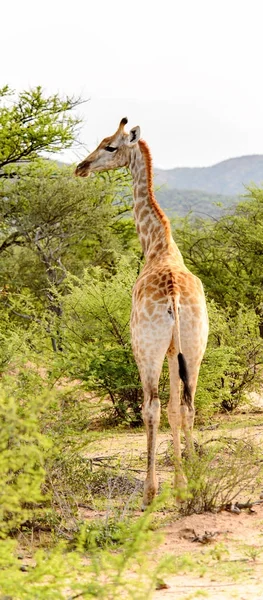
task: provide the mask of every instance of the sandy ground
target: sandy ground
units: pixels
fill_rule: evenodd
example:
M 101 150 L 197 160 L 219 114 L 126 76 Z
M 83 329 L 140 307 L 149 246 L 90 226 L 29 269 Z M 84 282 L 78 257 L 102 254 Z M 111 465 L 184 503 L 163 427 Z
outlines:
M 169 553 L 179 563 L 178 574 L 165 577 L 166 588 L 156 590 L 152 600 L 180 599 L 189 600 L 201 597 L 216 600 L 263 600 L 263 504 L 259 504 L 250 509 L 242 509 L 239 514 L 223 511 L 216 514 L 208 513 L 179 518 L 163 528 L 164 539 L 157 553 L 159 558 Z M 127 434 L 127 432 L 105 438 L 100 445 L 100 451 L 103 456 L 121 456 L 128 463 L 138 459 L 141 472 L 136 474 L 140 479 L 144 477 L 144 472 L 146 455 L 145 432 Z M 247 415 L 239 415 L 238 423 L 233 423 L 231 430 L 231 418 L 226 423 L 230 428 L 224 429 L 225 418 L 219 425 L 217 430 L 199 432 L 198 441 L 202 443 L 207 439 L 225 435 L 229 437 L 248 439 L 260 443 L 263 438 L 263 413 L 250 416 L 250 424 L 246 425 Z M 158 434 L 157 455 L 157 468 L 160 482 L 167 481 L 171 473 L 161 460 L 171 441 L 171 433 L 167 432 Z M 94 447 L 94 452 L 90 448 L 89 457 L 95 457 L 99 453 Z M 205 532 L 208 532 L 208 543 L 202 543 Z M 253 496 L 253 501 L 260 499 Z
M 153 600 L 165 600 L 170 598 L 187 600 L 191 598 L 204 597 L 216 600 L 230 599 L 247 600 L 263 600 L 263 504 L 253 507 L 254 512 L 250 513 L 246 510 L 242 510 L 240 514 L 234 514 L 226 511 L 216 514 L 209 513 L 181 518 L 172 525 L 165 528 L 165 540 L 162 545 L 159 552 L 172 554 L 176 557 L 189 553 L 196 564 L 191 573 L 188 567 L 183 568 L 179 575 L 173 575 L 165 578 L 165 582 L 169 587 L 155 592 Z M 201 538 L 205 532 L 215 534 L 210 543 L 205 545 L 197 541 L 192 541 L 195 536 Z M 218 560 L 214 558 L 218 554 Z

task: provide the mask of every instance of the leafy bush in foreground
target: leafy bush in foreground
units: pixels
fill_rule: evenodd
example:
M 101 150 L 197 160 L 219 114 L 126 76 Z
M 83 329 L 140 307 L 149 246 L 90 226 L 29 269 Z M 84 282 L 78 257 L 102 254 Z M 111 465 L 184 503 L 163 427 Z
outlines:
M 229 437 L 210 441 L 208 450 L 207 443 L 200 446 L 199 452 L 192 459 L 185 462 L 185 469 L 188 479 L 188 497 L 182 505 L 181 514 L 188 514 L 222 510 L 232 503 L 239 497 L 243 502 L 249 500 L 253 491 L 259 486 L 262 479 L 263 470 L 262 465 L 262 453 L 261 448 L 248 438 L 240 440 Z
M 216 410 L 224 409 L 230 411 L 234 409 L 245 400 L 247 392 L 257 389 L 261 382 L 263 359 L 263 341 L 259 334 L 258 324 L 259 319 L 253 310 L 240 306 L 235 315 L 231 315 L 231 309 L 222 309 L 213 302 L 208 302 L 208 307 L 210 326 L 210 331 L 207 349 L 201 366 L 195 402 L 199 418 L 209 417 Z
M 84 553 L 86 542 L 86 537 L 82 531 L 77 545 L 78 551 L 68 552 L 64 544 L 59 545 L 50 552 L 39 551 L 35 553 L 31 564 L 22 573 L 21 563 L 15 555 L 15 543 L 10 540 L 0 541 L 0 587 L 2 594 L 10 596 L 14 600 L 68 600 L 78 597 L 84 599 L 98 598 L 100 600 L 119 600 L 120 597 L 127 600 L 150 600 L 155 589 L 157 579 L 171 569 L 174 559 L 166 556 L 159 560 L 153 562 L 151 553 L 158 543 L 159 537 L 156 532 L 150 531 L 151 519 L 151 511 L 149 510 L 133 524 L 126 539 L 123 530 L 122 535 L 123 543 L 121 552 L 112 552 L 108 550 L 98 550 L 98 544 L 94 543 L 86 561 Z M 95 537 L 99 536 L 94 525 L 93 530 Z
M 51 442 L 40 431 L 38 419 L 38 413 L 40 409 L 40 403 L 44 398 L 44 394 L 38 399 L 33 395 L 25 397 L 23 390 L 23 383 L 20 376 L 20 387 L 18 377 L 18 385 L 15 393 L 11 386 L 0 385 L 0 428 L 1 432 L 0 445 L 0 478 L 1 482 L 0 497 L 0 537 L 4 536 L 30 518 L 33 509 L 37 503 L 44 500 L 41 488 L 45 478 L 44 459 L 45 453 Z
M 94 392 L 102 398 L 107 396 L 111 400 L 116 419 L 124 423 L 141 424 L 141 411 L 142 393 L 138 370 L 132 354 L 129 323 L 130 318 L 132 286 L 135 280 L 135 270 L 128 262 L 123 260 L 120 264 L 117 272 L 111 277 L 105 277 L 102 270 L 98 268 L 85 272 L 82 279 L 69 278 L 68 285 L 70 293 L 63 299 L 63 344 L 66 352 L 55 361 L 63 368 L 66 367 L 69 374 L 85 381 L 88 389 Z
M 100 269 L 95 269 L 92 273 L 86 272 L 82 280 L 69 278 L 69 293 L 63 300 L 64 319 L 63 324 L 65 353 L 58 360 L 71 375 L 85 381 L 89 390 L 95 392 L 100 397 L 107 397 L 111 400 L 117 421 L 129 424 L 141 424 L 142 391 L 137 367 L 132 352 L 129 327 L 132 287 L 136 277 L 135 270 L 123 259 L 119 264 L 117 272 L 110 278 L 104 277 Z M 240 306 L 233 315 L 230 309 L 220 307 L 210 300 L 208 307 L 210 322 L 210 332 L 207 350 L 200 370 L 196 398 L 196 406 L 199 419 L 203 420 L 221 408 L 232 410 L 245 399 L 246 393 L 258 387 L 260 381 L 263 361 L 263 342 L 259 334 L 258 324 L 259 319 L 253 310 Z M 169 394 L 169 384 L 167 374 L 167 365 L 165 361 L 160 383 L 160 396 L 163 403 L 167 402 Z

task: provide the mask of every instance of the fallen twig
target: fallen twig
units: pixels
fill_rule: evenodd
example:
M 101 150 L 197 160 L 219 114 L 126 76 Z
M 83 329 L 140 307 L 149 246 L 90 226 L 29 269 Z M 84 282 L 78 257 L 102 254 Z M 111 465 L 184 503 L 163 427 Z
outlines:
M 216 532 L 212 532 L 204 531 L 206 532 L 202 535 L 199 535 L 194 532 L 194 536 L 191 541 L 194 542 L 198 542 L 203 544 L 207 544 L 211 542 L 217 536 L 222 532 L 214 531 Z

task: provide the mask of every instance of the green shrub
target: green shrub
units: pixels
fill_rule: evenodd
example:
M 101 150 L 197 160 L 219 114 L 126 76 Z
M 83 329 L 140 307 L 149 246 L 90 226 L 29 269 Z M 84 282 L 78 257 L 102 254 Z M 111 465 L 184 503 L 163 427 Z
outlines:
M 45 391 L 41 397 L 27 396 L 24 389 L 21 372 L 18 376 L 18 384 L 15 392 L 13 384 L 7 384 L 4 380 L 0 387 L 0 427 L 1 431 L 0 446 L 0 477 L 1 481 L 0 496 L 0 538 L 17 528 L 32 516 L 34 507 L 44 499 L 41 487 L 45 479 L 44 458 L 46 452 L 50 445 L 50 440 L 40 432 L 38 416 L 40 406 L 45 396 Z
M 56 374 L 66 371 L 72 378 L 78 378 L 85 381 L 86 388 L 101 398 L 110 399 L 112 407 L 111 413 L 115 422 L 132 425 L 142 424 L 141 410 L 142 398 L 142 390 L 138 370 L 132 353 L 129 323 L 130 318 L 132 287 L 136 278 L 136 273 L 132 263 L 122 259 L 111 277 L 105 275 L 101 269 L 97 268 L 85 273 L 82 279 L 70 277 L 67 282 L 68 294 L 61 299 L 63 306 L 62 328 L 64 352 L 56 358 Z M 261 364 L 263 360 L 263 342 L 259 335 L 258 318 L 253 310 L 240 306 L 233 315 L 230 309 L 221 308 L 211 301 L 208 304 L 210 323 L 210 332 L 208 346 L 201 366 L 196 397 L 197 414 L 200 421 L 210 417 L 215 411 L 221 409 L 232 410 L 245 399 L 246 393 L 257 388 L 261 379 Z M 169 384 L 166 360 L 160 382 L 160 396 L 162 404 L 166 404 L 169 396 Z M 109 409 L 106 416 L 109 422 Z
M 207 444 L 200 447 L 199 452 L 190 460 L 186 460 L 184 466 L 188 481 L 188 498 L 182 503 L 181 513 L 186 514 L 199 513 L 207 511 L 216 511 L 224 509 L 241 495 L 241 501 L 249 499 L 255 487 L 259 486 L 263 471 L 262 464 L 262 449 L 248 439 L 239 440 L 231 438 L 219 440 L 209 443 L 209 451 Z
M 223 309 L 209 301 L 208 306 L 210 325 L 210 331 L 207 349 L 201 366 L 196 397 L 196 406 L 199 419 L 208 418 L 216 410 L 223 409 L 231 411 L 244 401 L 248 392 L 257 389 L 261 382 L 263 357 L 263 341 L 259 335 L 258 324 L 259 320 L 254 311 L 241 306 L 233 316 L 230 309 Z
M 56 358 L 58 368 L 65 369 L 73 377 L 77 377 L 85 381 L 87 389 L 95 393 L 101 398 L 110 398 L 115 420 L 125 423 L 138 425 L 142 423 L 141 413 L 142 391 L 138 371 L 131 348 L 129 322 L 130 318 L 132 287 L 136 277 L 134 268 L 124 259 L 120 262 L 118 270 L 112 277 L 106 277 L 100 267 L 86 272 L 81 280 L 70 277 L 68 281 L 68 289 L 70 293 L 63 299 L 63 317 L 62 321 L 64 354 Z
M 60 544 L 48 552 L 40 550 L 33 555 L 29 565 L 21 570 L 23 563 L 18 559 L 15 542 L 10 540 L 0 541 L 0 588 L 2 594 L 16 600 L 62 600 L 75 598 L 107 600 L 150 600 L 156 587 L 157 580 L 171 570 L 175 559 L 165 556 L 159 560 L 153 559 L 152 553 L 158 544 L 160 538 L 156 532 L 151 531 L 152 510 L 156 509 L 156 504 L 130 526 L 117 524 L 109 524 L 108 532 L 99 525 L 93 524 L 89 526 L 88 543 L 84 525 L 77 541 L 77 551 L 69 551 L 65 544 Z M 121 539 L 121 551 L 112 551 L 112 547 L 106 548 L 110 544 L 118 544 Z M 88 561 L 86 553 L 87 544 L 89 548 Z
M 96 550 L 99 548 L 107 548 L 113 546 L 121 547 L 132 537 L 134 526 L 131 519 L 120 520 L 112 516 L 108 516 L 104 519 L 91 521 L 90 523 L 86 523 L 82 525 L 78 539 L 78 545 L 81 544 L 83 550 Z

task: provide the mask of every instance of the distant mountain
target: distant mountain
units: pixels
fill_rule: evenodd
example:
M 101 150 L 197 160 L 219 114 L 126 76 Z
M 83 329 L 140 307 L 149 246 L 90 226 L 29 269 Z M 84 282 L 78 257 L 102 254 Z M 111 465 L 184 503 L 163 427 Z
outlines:
M 221 203 L 224 208 L 228 207 L 234 204 L 238 201 L 238 196 L 245 192 L 245 185 L 253 183 L 259 186 L 263 186 L 263 155 L 252 155 L 228 159 L 209 167 L 191 168 L 176 168 L 167 170 L 155 168 L 155 185 L 157 188 L 157 198 L 161 205 L 167 212 L 170 216 L 175 213 L 182 216 L 191 210 L 196 214 L 204 215 L 216 216 L 220 213 L 220 209 L 214 204 Z
M 214 193 L 226 195 L 237 195 L 244 192 L 244 186 L 252 182 L 261 185 L 263 181 L 263 155 L 253 155 L 234 158 L 229 159 L 209 167 L 191 168 L 176 168 L 167 170 L 159 169 L 155 169 L 155 179 L 157 187 L 165 183 L 171 188 L 194 190 L 201 190 Z
M 239 196 L 228 196 L 209 193 L 198 190 L 186 190 L 170 189 L 164 186 L 164 187 L 155 190 L 156 196 L 159 203 L 169 218 L 177 216 L 182 217 L 191 212 L 192 212 L 194 216 L 199 217 L 204 219 L 209 218 L 219 217 L 224 209 L 228 209 L 236 204 L 239 200 Z

